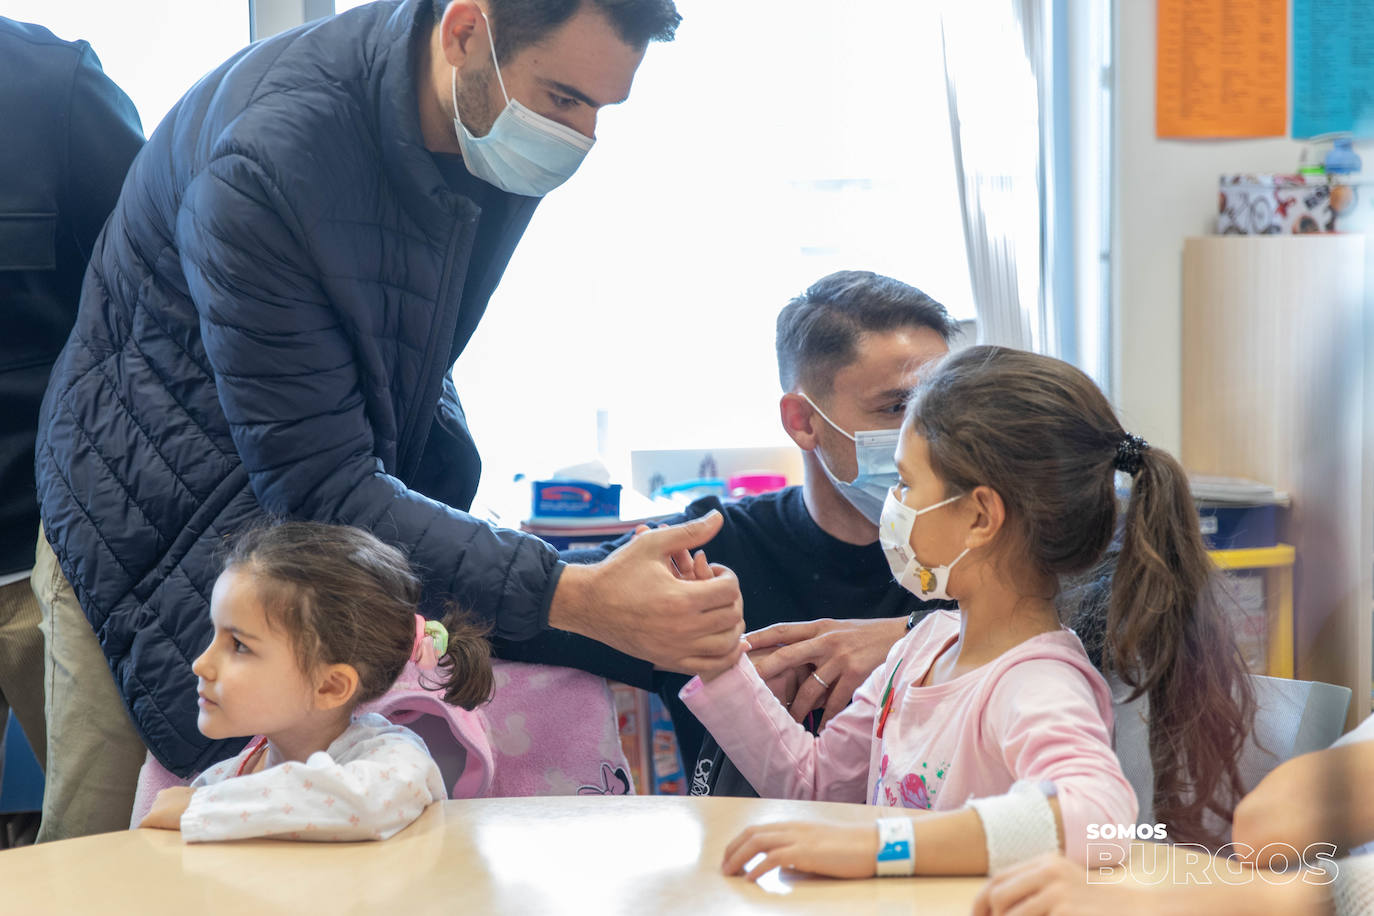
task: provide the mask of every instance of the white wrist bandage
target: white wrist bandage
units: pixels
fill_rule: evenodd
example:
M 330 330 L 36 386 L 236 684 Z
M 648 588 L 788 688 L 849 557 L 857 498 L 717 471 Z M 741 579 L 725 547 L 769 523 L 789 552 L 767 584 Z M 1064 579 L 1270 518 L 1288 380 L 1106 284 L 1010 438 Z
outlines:
M 912 819 L 905 817 L 878 818 L 877 823 L 879 846 L 876 858 L 876 875 L 881 876 L 909 876 L 914 874 L 914 833 Z
M 1373 912 L 1374 902 L 1374 853 L 1366 853 L 1336 860 L 1328 868 L 1328 875 L 1334 871 L 1335 877 L 1331 892 L 1336 916 L 1356 916 Z
M 967 805 L 975 810 L 982 821 L 986 838 L 989 875 L 1043 853 L 1059 851 L 1059 842 L 1054 814 L 1043 789 L 1035 784 L 1018 782 L 1004 795 L 970 800 Z

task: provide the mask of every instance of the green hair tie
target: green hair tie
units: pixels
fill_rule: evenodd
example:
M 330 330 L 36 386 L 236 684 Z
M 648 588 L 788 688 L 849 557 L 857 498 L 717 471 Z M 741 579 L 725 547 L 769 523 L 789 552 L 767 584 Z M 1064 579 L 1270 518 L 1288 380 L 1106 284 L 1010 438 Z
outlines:
M 427 620 L 424 626 L 424 633 L 432 639 L 436 657 L 441 657 L 446 654 L 448 646 L 448 631 L 441 622 L 433 620 Z

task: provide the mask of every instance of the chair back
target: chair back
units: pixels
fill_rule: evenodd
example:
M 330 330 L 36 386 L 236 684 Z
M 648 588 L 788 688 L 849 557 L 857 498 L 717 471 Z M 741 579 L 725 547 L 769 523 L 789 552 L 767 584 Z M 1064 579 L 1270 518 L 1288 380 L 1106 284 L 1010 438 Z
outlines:
M 1296 756 L 1329 747 L 1342 733 L 1352 693 L 1349 688 L 1320 682 L 1251 675 L 1256 704 L 1255 727 L 1246 740 L 1239 763 L 1244 790 L 1247 794 L 1271 771 L 1281 763 Z M 1113 677 L 1110 683 L 1116 701 L 1114 745 L 1125 776 L 1137 793 L 1141 823 L 1154 823 L 1153 790 L 1154 776 L 1149 751 L 1149 699 L 1145 695 L 1130 703 L 1123 702 L 1130 692 L 1126 685 Z

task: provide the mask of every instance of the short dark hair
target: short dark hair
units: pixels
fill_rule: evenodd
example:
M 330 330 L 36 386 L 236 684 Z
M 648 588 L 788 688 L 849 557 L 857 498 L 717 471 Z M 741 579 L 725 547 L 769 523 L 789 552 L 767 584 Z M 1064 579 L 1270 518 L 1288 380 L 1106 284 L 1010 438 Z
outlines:
M 651 41 L 672 41 L 681 18 L 672 0 L 488 0 L 492 34 L 498 63 L 505 62 L 519 51 L 542 40 L 550 33 L 573 17 L 584 4 L 592 5 L 608 20 L 622 41 L 631 47 L 644 48 Z M 440 21 L 448 4 L 448 0 L 433 0 L 434 22 Z
M 252 575 L 269 624 L 285 632 L 293 645 L 301 671 L 309 673 L 317 664 L 345 663 L 355 667 L 360 681 L 352 701 L 354 705 L 378 698 L 395 683 L 413 653 L 422 585 L 402 553 L 367 531 L 350 526 L 301 521 L 288 521 L 252 527 L 240 533 L 230 545 L 223 568 L 240 568 Z M 444 688 L 446 702 L 471 709 L 488 699 L 494 683 L 485 628 L 454 609 L 443 620 L 450 637 L 435 680 Z
M 937 333 L 947 344 L 959 329 L 943 305 L 913 286 L 872 271 L 838 271 L 823 278 L 788 303 L 777 316 L 776 345 L 780 383 L 785 391 L 791 391 L 801 383 L 816 393 L 828 393 L 835 371 L 854 361 L 860 335 L 866 332 L 889 332 L 900 328 L 925 327 Z

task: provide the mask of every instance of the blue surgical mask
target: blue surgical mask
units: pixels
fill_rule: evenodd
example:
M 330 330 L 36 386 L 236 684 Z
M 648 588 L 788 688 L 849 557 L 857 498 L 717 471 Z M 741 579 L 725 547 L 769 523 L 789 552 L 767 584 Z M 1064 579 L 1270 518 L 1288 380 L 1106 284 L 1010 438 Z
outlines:
M 509 96 L 504 87 L 488 20 L 486 29 L 491 47 L 493 64 L 506 105 L 486 135 L 480 138 L 472 135 L 459 118 L 456 91 L 456 67 L 452 73 L 451 88 L 454 110 L 454 126 L 465 165 L 472 175 L 510 193 L 526 196 L 541 197 L 565 182 L 578 168 L 595 141 L 573 129 L 534 112 Z
M 924 600 L 953 600 L 947 590 L 951 572 L 955 565 L 970 551 L 967 547 L 949 564 L 931 567 L 923 564 L 917 559 L 911 546 L 912 529 L 916 518 L 957 501 L 965 494 L 955 496 L 919 510 L 912 509 L 896 498 L 895 493 L 889 491 L 883 504 L 879 526 L 879 539 L 890 568 L 899 585 Z
M 840 494 L 871 523 L 878 524 L 886 495 L 899 480 L 895 462 L 895 453 L 900 434 L 899 429 L 848 432 L 833 422 L 808 395 L 801 391 L 802 396 L 828 424 L 855 444 L 857 474 L 851 482 L 841 481 L 833 474 L 818 449 L 815 454 L 827 478 Z

